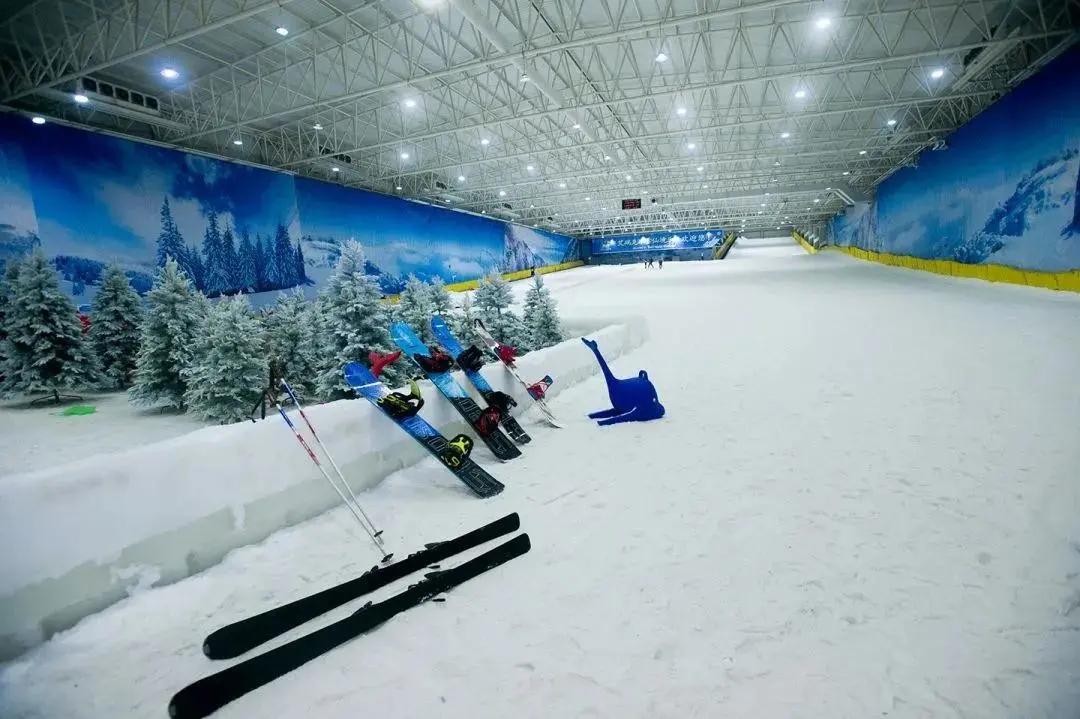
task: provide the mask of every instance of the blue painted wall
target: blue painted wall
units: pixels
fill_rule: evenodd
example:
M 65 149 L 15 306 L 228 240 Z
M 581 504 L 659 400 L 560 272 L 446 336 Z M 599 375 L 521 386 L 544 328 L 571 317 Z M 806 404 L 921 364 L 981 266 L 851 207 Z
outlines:
M 901 169 L 878 187 L 875 202 L 857 205 L 832 220 L 825 235 L 831 244 L 923 258 L 949 259 L 971 264 L 990 263 L 1043 271 L 1060 271 L 1080 268 L 1080 208 L 1076 202 L 1080 185 L 1080 49 L 1074 48 L 948 138 L 948 150 L 922 152 L 917 167 Z
M 54 260 L 67 290 L 80 303 L 89 302 L 104 262 L 119 261 L 140 290 L 146 290 L 161 258 L 161 248 L 167 245 L 209 294 L 240 291 L 255 292 L 255 300 L 272 299 L 278 289 L 302 285 L 313 293 L 332 270 L 341 243 L 354 238 L 366 247 L 369 271 L 389 294 L 400 290 L 409 274 L 451 282 L 577 259 L 581 253 L 577 239 L 373 193 L 55 125 L 36 126 L 18 115 L 0 115 L 0 262 L 39 246 Z M 258 264 L 257 278 L 249 270 Z

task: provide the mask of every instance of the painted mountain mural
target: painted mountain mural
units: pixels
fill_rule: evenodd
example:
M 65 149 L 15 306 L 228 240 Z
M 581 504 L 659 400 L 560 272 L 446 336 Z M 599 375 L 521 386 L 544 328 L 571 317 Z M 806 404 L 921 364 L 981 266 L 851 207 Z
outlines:
M 311 296 L 332 271 L 343 241 L 356 240 L 365 246 L 367 272 L 387 295 L 400 292 L 409 274 L 427 280 L 438 276 L 448 283 L 472 279 L 508 268 L 519 269 L 577 259 L 577 243 L 571 238 L 384 195 L 54 125 L 33 126 L 25 117 L 0 113 L 0 263 L 40 247 L 55 264 L 61 284 L 80 305 L 91 302 L 106 263 L 118 262 L 139 292 L 146 292 L 158 267 L 172 256 L 208 297 L 249 292 L 255 305 L 272 301 L 279 290 L 300 286 Z
M 1073 48 L 948 138 L 948 148 L 940 152 L 926 151 L 920 155 L 915 166 L 902 169 L 878 186 L 874 203 L 850 208 L 830 222 L 825 235 L 831 243 L 929 259 L 948 259 L 970 264 L 993 263 L 1025 269 L 1053 272 L 1080 269 L 1080 138 L 1076 129 L 1080 126 L 1080 49 Z

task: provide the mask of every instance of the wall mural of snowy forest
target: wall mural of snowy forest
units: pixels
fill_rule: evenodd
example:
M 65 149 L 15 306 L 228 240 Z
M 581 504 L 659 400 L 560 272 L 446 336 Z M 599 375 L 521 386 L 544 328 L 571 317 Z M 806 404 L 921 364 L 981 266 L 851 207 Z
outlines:
M 660 252 L 679 250 L 713 248 L 723 241 L 725 234 L 722 229 L 701 231 L 693 230 L 612 236 L 605 238 L 592 240 L 591 251 L 593 255 L 624 253 Z
M 277 290 L 300 286 L 311 296 L 330 273 L 346 240 L 363 243 L 368 257 L 365 271 L 376 277 L 384 294 L 399 293 L 411 273 L 425 281 L 437 277 L 448 283 L 578 259 L 580 246 L 573 238 L 372 193 L 50 124 L 34 126 L 24 117 L 0 114 L 0 263 L 40 247 L 55 265 L 66 293 L 79 305 L 92 303 L 107 263 L 118 262 L 140 295 L 148 292 L 153 276 L 168 255 L 174 257 L 200 291 L 211 297 L 244 291 L 256 305 L 272 302 Z
M 832 220 L 825 235 L 831 244 L 927 259 L 947 259 L 970 264 L 991 263 L 1038 271 L 1055 272 L 1080 268 L 1080 99 L 1080 49 L 1072 49 L 947 139 L 949 148 L 942 152 L 926 151 L 919 157 L 917 167 L 902 169 L 879 186 L 875 202 L 857 204 Z

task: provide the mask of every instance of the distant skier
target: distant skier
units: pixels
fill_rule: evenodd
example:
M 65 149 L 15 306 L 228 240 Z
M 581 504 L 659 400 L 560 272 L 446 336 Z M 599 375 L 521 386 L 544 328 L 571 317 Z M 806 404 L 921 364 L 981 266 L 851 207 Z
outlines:
M 660 257 L 658 260 L 658 268 L 661 269 L 662 269 L 663 265 L 663 257 Z

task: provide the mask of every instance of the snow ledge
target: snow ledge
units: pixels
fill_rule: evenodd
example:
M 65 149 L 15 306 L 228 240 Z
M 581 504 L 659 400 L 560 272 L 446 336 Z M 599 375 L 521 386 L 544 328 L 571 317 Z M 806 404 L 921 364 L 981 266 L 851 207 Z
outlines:
M 261 541 L 279 529 L 305 521 L 339 504 L 339 499 L 274 414 L 260 422 L 200 429 L 176 438 L 6 478 L 0 485 L 0 543 L 8 549 L 0 563 L 0 660 L 7 660 L 137 591 L 174 582 L 217 564 L 230 550 Z M 357 493 L 374 486 L 390 474 L 427 458 L 427 453 L 364 400 L 345 400 L 307 408 L 308 415 Z M 647 340 L 646 323 L 638 317 L 564 327 L 575 338 L 523 357 L 517 362 L 524 378 L 536 378 L 549 373 L 555 380 L 548 399 L 597 374 L 596 360 L 577 337 L 585 334 L 600 341 L 609 360 L 625 354 Z M 454 410 L 429 383 L 421 383 L 426 400 L 423 416 L 448 436 L 466 429 Z M 500 366 L 490 365 L 484 372 L 491 385 L 519 399 L 518 415 L 529 408 L 526 394 Z M 498 477 L 498 462 L 478 446 L 476 459 Z

